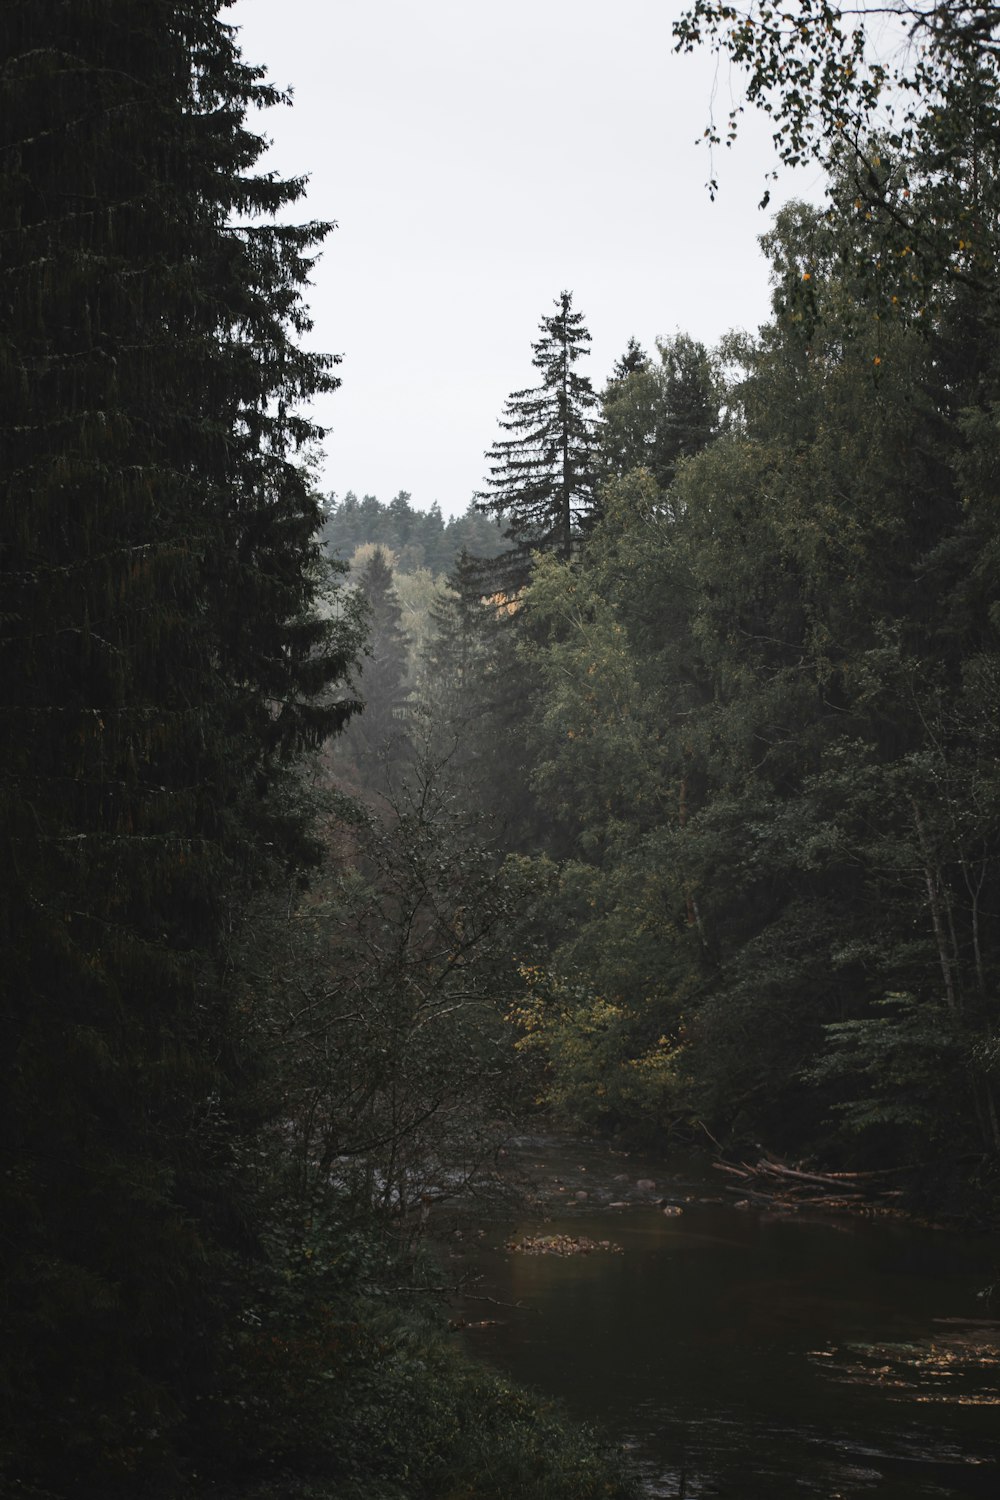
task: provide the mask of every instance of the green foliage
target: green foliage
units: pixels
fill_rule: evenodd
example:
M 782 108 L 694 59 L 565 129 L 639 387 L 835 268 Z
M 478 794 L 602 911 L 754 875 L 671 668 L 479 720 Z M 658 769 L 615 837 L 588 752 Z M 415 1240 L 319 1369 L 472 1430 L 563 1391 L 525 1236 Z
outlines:
M 550 751 L 535 771 L 535 785 L 560 817 L 606 823 L 615 809 L 656 798 L 657 781 L 648 762 L 655 757 L 655 741 L 642 731 L 656 708 L 644 701 L 642 689 L 615 606 L 596 581 L 579 575 L 553 559 L 540 559 L 526 603 L 534 622 L 545 626 L 549 635 L 541 649 L 528 641 L 523 649 L 538 656 L 547 688 L 542 705 L 542 716 L 532 730 Z M 567 760 L 573 761 L 573 779 L 564 776 Z
M 698 0 L 673 24 L 677 50 L 687 52 L 706 42 L 715 52 L 724 52 L 749 72 L 747 101 L 764 110 L 773 120 L 775 144 L 780 160 L 791 167 L 826 153 L 832 141 L 848 141 L 853 146 L 870 135 L 876 112 L 889 121 L 890 144 L 907 157 L 919 150 L 923 132 L 958 80 L 985 70 L 995 57 L 996 13 L 988 6 L 955 0 L 942 4 L 927 0 L 917 4 L 864 4 L 844 13 L 824 0 L 800 0 L 797 16 L 781 14 L 765 2 L 739 8 L 712 0 Z M 739 110 L 734 108 L 725 127 L 727 145 L 737 138 Z M 722 143 L 721 128 L 713 123 L 704 133 L 712 144 Z M 896 26 L 886 26 L 886 17 L 895 18 Z
M 378 811 L 334 807 L 328 815 L 329 855 L 304 893 L 271 894 L 257 910 L 247 932 L 247 984 L 243 1010 L 248 1042 L 262 1043 L 272 1060 L 274 1153 L 305 1202 L 319 1201 L 332 1188 L 362 1219 L 376 1211 L 406 1223 L 427 1196 L 438 1199 L 459 1193 L 491 1165 L 524 1091 L 503 1012 L 518 983 L 511 956 L 526 939 L 539 893 L 531 872 L 502 865 L 479 825 L 454 809 L 451 783 L 442 767 L 418 758 L 405 781 Z
M 472 730 L 471 723 L 483 706 L 483 677 L 494 668 L 492 644 L 496 633 L 498 611 L 490 606 L 483 592 L 487 586 L 480 563 L 463 550 L 430 609 L 431 632 L 425 646 L 421 672 L 424 703 L 434 717 L 436 741 L 449 752 L 458 751 L 468 760 Z
M 231 1385 L 213 1396 L 204 1415 L 214 1453 L 225 1455 L 224 1468 L 204 1474 L 203 1493 L 225 1500 L 229 1497 L 378 1500 L 504 1500 L 514 1494 L 533 1500 L 629 1500 L 634 1493 L 615 1458 L 591 1432 L 568 1423 L 558 1411 L 464 1359 L 440 1316 L 429 1313 L 422 1299 L 396 1297 L 390 1290 L 394 1277 L 419 1284 L 432 1268 L 401 1265 L 385 1243 L 340 1221 L 316 1216 L 299 1237 L 283 1232 L 271 1245 L 270 1270 L 235 1335 Z
M 308 832 L 283 790 L 291 762 L 346 721 L 352 705 L 342 683 L 359 644 L 350 614 L 322 616 L 316 606 L 319 505 L 299 453 L 320 435 L 295 406 L 336 386 L 330 359 L 299 348 L 308 321 L 301 295 L 328 225 L 273 222 L 303 192 L 303 182 L 254 171 L 265 142 L 246 128 L 247 114 L 281 97 L 243 60 L 214 0 L 97 0 L 85 5 L 14 0 L 0 18 L 0 232 L 8 305 L 0 351 L 0 585 L 5 603 L 0 621 L 0 838 L 3 852 L 0 1104 L 4 1376 L 0 1484 L 84 1497 L 153 1492 L 184 1459 L 190 1403 L 222 1362 L 232 1266 L 247 1244 L 248 1198 L 238 1167 L 240 1134 L 256 1124 L 256 1058 L 234 1051 L 229 930 L 254 887 L 310 854 Z
M 956 1103 L 961 1097 L 963 1068 L 967 1063 L 961 1032 L 946 1007 L 924 1003 L 907 994 L 885 995 L 871 1015 L 826 1025 L 827 1050 L 824 1056 L 804 1073 L 807 1082 L 836 1085 L 838 1093 L 854 1093 L 855 1097 L 840 1098 L 833 1108 L 849 1131 L 860 1132 L 888 1126 L 896 1127 L 910 1149 L 923 1154 L 940 1146 L 955 1147 Z
M 620 1001 L 601 998 L 586 982 L 565 978 L 527 966 L 521 968 L 526 990 L 510 1011 L 510 1019 L 521 1033 L 517 1049 L 542 1063 L 541 1093 L 538 1102 L 548 1104 L 560 1118 L 591 1128 L 610 1128 L 642 1119 L 648 1132 L 654 1133 L 683 1108 L 678 1048 L 666 1035 L 649 1040 L 649 1012 L 630 1008 Z
M 327 226 L 274 224 L 303 183 L 253 174 L 263 146 L 245 116 L 279 97 L 241 57 L 214 1 L 14 0 L 3 13 L 0 228 L 10 306 L 1 349 L 0 583 L 4 1000 L 0 1033 L 5 1378 L 0 1487 L 27 1500 L 176 1494 L 559 1500 L 627 1492 L 596 1447 L 493 1377 L 468 1373 L 423 1305 L 428 1267 L 407 1252 L 428 1198 L 457 1191 L 484 1169 L 523 1096 L 525 1061 L 558 1112 L 593 1124 L 660 1130 L 695 1112 L 732 1136 L 939 1164 L 976 1152 L 987 1182 L 999 1155 L 1000 836 L 998 555 L 995 18 L 951 5 L 909 14 L 929 45 L 902 76 L 902 124 L 873 141 L 863 120 L 890 75 L 860 68 L 866 40 L 825 6 L 803 5 L 801 26 L 700 2 L 679 29 L 683 45 L 708 30 L 751 66 L 754 99 L 791 63 L 775 119 L 788 160 L 834 133 L 830 213 L 790 205 L 765 239 L 774 281 L 773 322 L 715 355 L 679 336 L 651 363 L 631 344 L 606 392 L 599 456 L 590 385 L 574 368 L 589 339 L 565 292 L 534 349 L 542 385 L 512 395 L 483 508 L 503 517 L 516 551 L 506 576 L 462 555 L 440 596 L 416 675 L 408 665 L 391 570 L 377 545 L 361 582 L 370 621 L 364 778 L 407 711 L 408 757 L 376 809 L 328 801 L 324 827 L 295 763 L 350 718 L 360 610 L 319 558 L 320 507 L 302 456 L 320 434 L 293 406 L 336 385 L 329 360 L 301 351 L 302 291 Z M 330 545 L 392 542 L 412 569 L 437 566 L 450 529 L 400 495 L 387 507 L 349 497 L 327 517 Z M 521 856 L 505 860 L 482 831 L 489 822 Z
M 769 116 L 778 162 L 793 167 L 815 159 L 832 168 L 829 216 L 847 229 L 853 244 L 848 252 L 882 318 L 904 316 L 915 321 L 944 312 L 969 292 L 989 303 L 995 297 L 997 158 L 997 97 L 998 13 L 975 0 L 860 5 L 845 12 L 823 0 L 803 0 L 787 14 L 765 2 L 736 6 L 714 0 L 695 0 L 673 26 L 677 50 L 687 52 L 704 43 L 747 71 L 746 100 Z M 743 104 L 731 109 L 726 126 L 712 119 L 703 133 L 711 149 L 736 142 Z M 994 318 L 980 305 L 968 331 L 973 341 Z M 718 190 L 713 165 L 710 192 Z
M 425 715 L 427 742 L 433 757 L 446 764 L 454 792 L 464 807 L 481 819 L 489 837 L 509 849 L 538 848 L 550 832 L 547 811 L 531 794 L 526 729 L 534 710 L 536 685 L 531 666 L 520 655 L 520 642 L 530 623 L 523 609 L 523 593 L 507 591 L 507 579 L 498 579 L 492 563 L 462 554 L 432 612 L 433 631 L 419 672 L 421 705 Z
M 338 748 L 338 758 L 351 756 L 361 787 L 382 789 L 391 766 L 406 764 L 412 748 L 408 731 L 407 636 L 402 625 L 402 611 L 395 586 L 393 570 L 382 547 L 374 547 L 357 580 L 356 593 L 363 611 L 366 636 L 358 680 L 362 701 L 361 711 L 349 726 Z
M 673 1097 L 721 1132 L 793 1149 L 857 1150 L 857 1125 L 875 1161 L 902 1151 L 937 1159 L 1000 1151 L 995 1070 L 999 821 L 994 735 L 1000 642 L 992 586 L 996 558 L 995 351 L 976 335 L 973 308 L 991 326 L 998 305 L 994 281 L 960 284 L 925 255 L 919 290 L 934 317 L 917 318 L 891 216 L 852 201 L 854 164 L 837 160 L 832 189 L 843 214 L 789 205 L 763 242 L 773 265 L 774 317 L 755 340 L 730 338 L 720 356 L 727 423 L 667 475 L 649 472 L 655 408 L 650 365 L 633 349 L 606 393 L 609 466 L 625 472 L 604 487 L 602 517 L 575 560 L 543 559 L 522 604 L 532 627 L 519 646 L 537 681 L 535 713 L 525 731 L 533 789 L 556 823 L 561 864 L 547 972 L 602 999 L 554 1008 L 535 1024 L 554 1096 L 593 1121 L 591 1090 L 660 1036 L 669 1038 Z M 922 144 L 909 163 L 909 194 L 945 190 Z M 989 202 L 991 165 L 986 151 L 976 157 L 977 193 Z M 637 1123 L 664 1106 L 633 1101 Z M 885 994 L 907 994 L 907 1006 L 879 1004 Z
M 492 1500 L 514 1493 L 545 1500 L 632 1494 L 616 1464 L 592 1436 L 564 1423 L 557 1413 L 461 1359 L 423 1289 L 440 1280 L 441 1270 L 419 1251 L 419 1234 L 429 1203 L 459 1193 L 489 1169 L 513 1115 L 524 1103 L 523 1077 L 504 1012 L 521 985 L 510 954 L 526 941 L 540 892 L 531 870 L 501 863 L 475 826 L 455 811 L 451 784 L 440 767 L 418 761 L 392 803 L 375 812 L 334 799 L 327 809 L 328 858 L 306 890 L 262 899 L 249 922 L 240 965 L 246 978 L 240 1003 L 246 1046 L 270 1054 L 271 1127 L 259 1136 L 261 1188 L 267 1210 L 261 1249 L 230 1330 L 231 1358 L 201 1406 L 201 1473 L 212 1496 L 320 1496 Z
M 624 361 L 603 392 L 598 464 L 604 476 L 622 476 L 639 467 L 649 470 L 661 491 L 668 489 L 680 461 L 703 449 L 717 432 L 720 420 L 718 378 L 706 348 L 683 334 L 657 343 L 659 361 L 648 360 L 637 348 Z

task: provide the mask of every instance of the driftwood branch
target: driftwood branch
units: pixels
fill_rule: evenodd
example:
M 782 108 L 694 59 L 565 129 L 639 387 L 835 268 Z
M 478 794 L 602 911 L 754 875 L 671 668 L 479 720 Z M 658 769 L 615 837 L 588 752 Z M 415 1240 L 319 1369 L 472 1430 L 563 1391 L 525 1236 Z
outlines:
M 753 1204 L 836 1209 L 865 1207 L 890 1211 L 902 1191 L 888 1186 L 886 1180 L 919 1169 L 909 1166 L 865 1172 L 808 1172 L 768 1157 L 754 1164 L 715 1162 L 712 1167 L 737 1180 L 727 1185 L 730 1191 L 741 1193 Z

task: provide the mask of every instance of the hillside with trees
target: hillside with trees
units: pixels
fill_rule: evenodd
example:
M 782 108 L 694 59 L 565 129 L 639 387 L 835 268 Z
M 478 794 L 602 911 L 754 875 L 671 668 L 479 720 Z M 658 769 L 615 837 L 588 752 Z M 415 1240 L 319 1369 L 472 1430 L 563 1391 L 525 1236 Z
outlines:
M 564 1120 L 652 1141 L 708 1135 L 737 1149 L 750 1140 L 836 1168 L 902 1169 L 914 1201 L 975 1216 L 994 1213 L 999 1151 L 993 968 L 998 964 L 996 783 L 992 750 L 997 672 L 989 499 L 993 352 L 984 334 L 997 293 L 982 274 L 898 248 L 908 284 L 874 257 L 905 230 L 859 195 L 856 169 L 840 146 L 831 165 L 830 209 L 790 203 L 763 241 L 772 268 L 773 316 L 755 338 L 734 335 L 713 351 L 679 333 L 648 355 L 631 339 L 590 416 L 590 383 L 572 369 L 586 349 L 586 327 L 564 292 L 532 351 L 543 384 L 511 396 L 479 508 L 502 517 L 514 550 L 492 563 L 463 556 L 432 608 L 405 709 L 466 810 L 547 893 L 549 921 L 517 1008 L 520 1051 Z M 912 203 L 937 167 L 916 154 L 899 171 Z M 571 371 L 581 411 L 559 427 Z M 954 216 L 965 223 L 967 185 L 956 182 Z M 986 194 L 986 159 L 977 156 L 975 192 Z
M 1000 1156 L 995 994 L 1000 945 L 996 558 L 995 473 L 997 366 L 995 79 L 989 46 L 949 8 L 913 22 L 929 47 L 905 84 L 900 128 L 884 139 L 862 135 L 874 93 L 823 94 L 823 68 L 853 42 L 835 29 L 775 35 L 706 4 L 678 29 L 682 46 L 706 31 L 756 69 L 755 89 L 780 89 L 780 67 L 795 59 L 816 96 L 785 95 L 775 138 L 794 161 L 805 117 L 829 129 L 829 206 L 787 205 L 762 243 L 771 263 L 774 315 L 756 337 L 732 337 L 712 352 L 681 334 L 648 357 L 632 340 L 605 388 L 587 459 L 601 479 L 578 547 L 539 541 L 529 578 L 507 610 L 506 644 L 519 673 L 519 714 L 509 723 L 499 654 L 485 716 L 498 779 L 515 762 L 520 790 L 507 845 L 553 884 L 551 946 L 534 965 L 521 1016 L 523 1050 L 543 1059 L 551 1097 L 571 1119 L 655 1135 L 701 1128 L 734 1147 L 751 1140 L 841 1166 L 910 1167 L 912 1193 L 960 1212 L 995 1214 Z M 535 438 L 526 422 L 501 449 L 510 472 L 533 474 Z
M 591 336 L 566 289 L 524 343 L 526 384 L 510 394 L 475 503 L 457 519 L 368 496 L 322 501 L 313 478 L 321 430 L 304 411 L 338 384 L 335 359 L 305 349 L 309 276 L 331 224 L 292 222 L 305 182 L 264 170 L 255 113 L 283 101 L 210 0 L 12 0 L 0 20 L 0 230 L 7 313 L 0 364 L 0 826 L 3 842 L 0 1492 L 21 1500 L 629 1500 L 639 1485 L 601 1438 L 460 1354 L 446 1320 L 460 1277 L 426 1229 L 433 1208 L 497 1188 L 505 1142 L 529 1125 L 663 1152 L 678 1146 L 793 1156 L 810 1172 L 891 1174 L 899 1209 L 995 1230 L 1000 1220 L 1000 506 L 998 502 L 1000 142 L 995 10 L 956 3 L 905 10 L 917 48 L 891 69 L 871 60 L 864 31 L 824 4 L 802 3 L 797 22 L 699 0 L 674 28 L 679 48 L 707 42 L 750 70 L 752 100 L 769 102 L 780 158 L 823 162 L 829 202 L 782 207 L 763 239 L 773 287 L 770 320 L 711 349 L 684 332 L 625 350 L 600 389 L 582 372 Z

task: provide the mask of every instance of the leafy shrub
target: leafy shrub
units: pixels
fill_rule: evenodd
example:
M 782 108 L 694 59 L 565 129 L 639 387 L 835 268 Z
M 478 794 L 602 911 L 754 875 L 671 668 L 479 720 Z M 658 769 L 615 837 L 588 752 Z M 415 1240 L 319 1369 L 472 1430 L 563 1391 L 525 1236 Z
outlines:
M 400 1269 L 389 1243 L 370 1228 L 362 1231 L 329 1220 L 312 1222 L 298 1239 L 285 1227 L 270 1240 L 271 1259 L 254 1304 L 245 1308 L 234 1336 L 230 1382 L 207 1402 L 201 1470 L 210 1474 L 206 1495 L 228 1500 L 452 1500 L 628 1500 L 634 1491 L 596 1435 L 567 1422 L 558 1411 L 464 1357 L 425 1296 L 404 1304 L 390 1290 L 395 1279 L 420 1284 L 421 1266 Z

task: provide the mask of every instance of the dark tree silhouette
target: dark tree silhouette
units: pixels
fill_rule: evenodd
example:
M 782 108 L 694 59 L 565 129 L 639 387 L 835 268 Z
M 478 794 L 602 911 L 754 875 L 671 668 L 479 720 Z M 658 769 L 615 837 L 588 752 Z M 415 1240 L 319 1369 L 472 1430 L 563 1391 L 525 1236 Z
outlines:
M 496 442 L 487 454 L 490 470 L 486 489 L 476 496 L 479 509 L 504 521 L 507 535 L 522 549 L 550 550 L 565 558 L 571 555 L 574 539 L 594 509 L 593 449 L 594 435 L 592 414 L 598 402 L 589 379 L 574 368 L 591 341 L 580 313 L 572 310 L 572 294 L 564 291 L 556 301 L 557 312 L 542 320 L 539 340 L 533 345 L 533 364 L 543 377 L 539 386 L 514 392 L 507 401 L 500 425 L 510 436 Z
M 87 5 L 11 0 L 0 18 L 0 238 L 5 304 L 0 375 L 0 732 L 1 944 L 0 1096 L 3 1347 L 16 1378 L 5 1380 L 0 1490 L 48 1497 L 151 1493 L 189 1441 L 191 1413 L 223 1347 L 220 1260 L 240 1243 L 243 1212 L 233 1163 L 252 1062 L 236 1057 L 227 983 L 228 937 L 246 893 L 275 858 L 294 861 L 304 850 L 302 823 L 281 811 L 284 767 L 344 721 L 349 707 L 329 692 L 355 650 L 350 626 L 321 622 L 312 611 L 319 508 L 294 453 L 316 430 L 294 414 L 294 402 L 335 386 L 329 360 L 298 348 L 310 256 L 328 226 L 275 227 L 270 216 L 301 195 L 302 183 L 253 174 L 264 141 L 246 129 L 245 112 L 279 97 L 241 57 L 216 0 L 95 0 Z

